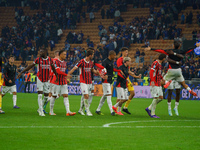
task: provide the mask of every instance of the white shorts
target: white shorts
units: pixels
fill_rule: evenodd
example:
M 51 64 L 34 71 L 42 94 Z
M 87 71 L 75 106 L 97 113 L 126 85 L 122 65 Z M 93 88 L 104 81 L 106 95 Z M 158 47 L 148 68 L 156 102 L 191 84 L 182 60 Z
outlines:
M 116 87 L 117 93 L 117 99 L 124 100 L 128 100 L 128 89 L 127 88 L 125 89 L 121 87 Z
M 2 86 L 2 95 L 5 95 L 7 93 L 13 94 L 11 93 L 16 92 L 17 92 L 16 85 L 12 85 L 14 86 Z
M 111 84 L 109 83 L 102 83 L 103 89 L 103 94 L 106 95 L 112 94 L 111 91 Z
M 37 91 L 43 91 L 43 93 L 49 93 L 49 89 L 50 83 L 48 82 L 41 82 L 37 76 Z
M 179 69 L 169 69 L 167 73 L 164 77 L 164 78 L 166 81 L 173 80 L 177 81 L 178 82 L 183 82 L 184 81 L 184 77 L 183 77 L 181 68 L 177 68 Z
M 52 93 L 53 93 L 52 89 L 54 84 L 53 83 L 49 83 L 49 92 Z
M 172 89 L 170 90 L 177 89 L 181 89 L 181 84 L 178 82 L 174 80 L 173 79 L 170 85 L 169 85 L 167 89 Z
M 94 81 L 92 81 L 92 90 L 94 90 Z
M 156 98 L 160 96 L 163 96 L 163 91 L 161 86 L 153 86 L 155 87 L 150 86 L 151 95 L 154 99 L 154 96 Z
M 60 96 L 64 94 L 68 94 L 68 88 L 67 84 L 63 85 L 58 85 L 52 84 L 52 95 L 55 96 L 60 95 Z
M 90 84 L 80 83 L 82 94 L 83 95 L 87 94 L 91 95 L 92 85 L 93 84 Z

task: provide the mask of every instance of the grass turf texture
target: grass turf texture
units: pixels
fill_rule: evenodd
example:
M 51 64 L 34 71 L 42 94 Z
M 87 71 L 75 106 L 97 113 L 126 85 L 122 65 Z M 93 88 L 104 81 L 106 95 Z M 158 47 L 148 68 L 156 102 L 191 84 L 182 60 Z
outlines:
M 17 103 L 20 109 L 12 109 L 12 96 L 8 94 L 3 98 L 3 110 L 7 113 L 0 115 L 0 136 L 1 134 L 0 147 L 1 150 L 23 149 L 57 149 L 80 150 L 84 149 L 93 150 L 107 150 L 130 149 L 150 149 L 199 149 L 200 145 L 199 138 L 200 140 L 200 122 L 199 101 L 180 101 L 179 111 L 180 115 L 178 118 L 174 113 L 173 117 L 168 116 L 167 105 L 167 101 L 165 100 L 158 104 L 156 113 L 161 119 L 153 119 L 148 116 L 144 109 L 151 103 L 152 99 L 133 99 L 129 107 L 129 111 L 133 114 L 131 115 L 126 114 L 123 116 L 111 116 L 106 101 L 102 109 L 104 116 L 95 115 L 95 111 L 99 103 L 100 97 L 93 97 L 93 101 L 91 105 L 91 111 L 94 116 L 92 117 L 78 115 L 67 117 L 65 114 L 65 108 L 63 102 L 63 98 L 60 98 L 55 102 L 54 111 L 57 115 L 53 116 L 46 115 L 46 117 L 40 117 L 36 112 L 38 107 L 37 102 L 37 94 L 26 94 L 18 93 L 18 101 Z M 69 96 L 70 106 L 71 111 L 78 111 L 80 104 L 80 96 Z M 106 128 L 101 127 L 104 125 L 113 122 L 122 122 L 124 123 L 109 125 L 112 127 Z M 117 98 L 112 98 L 113 105 Z M 174 105 L 174 101 L 172 101 L 172 109 Z M 49 103 L 46 110 L 49 111 Z M 134 121 L 140 121 L 138 122 L 132 122 Z

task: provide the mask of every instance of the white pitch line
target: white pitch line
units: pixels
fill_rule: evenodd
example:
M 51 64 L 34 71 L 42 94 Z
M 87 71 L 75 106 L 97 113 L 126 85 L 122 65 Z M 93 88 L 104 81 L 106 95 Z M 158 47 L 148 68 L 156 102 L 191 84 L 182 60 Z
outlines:
M 94 129 L 100 128 L 104 129 L 103 128 L 105 129 L 106 128 L 200 128 L 200 126 L 111 126 L 107 127 L 99 126 L 0 126 L 0 129 L 67 129 L 80 128 L 78 129 L 87 128 L 94 128 Z
M 120 122 L 116 122 L 105 124 L 104 123 L 103 127 L 112 127 L 110 125 L 122 124 L 127 123 L 134 123 L 149 122 L 183 122 L 196 121 L 200 121 L 200 120 L 147 120 L 145 121 L 128 121 Z

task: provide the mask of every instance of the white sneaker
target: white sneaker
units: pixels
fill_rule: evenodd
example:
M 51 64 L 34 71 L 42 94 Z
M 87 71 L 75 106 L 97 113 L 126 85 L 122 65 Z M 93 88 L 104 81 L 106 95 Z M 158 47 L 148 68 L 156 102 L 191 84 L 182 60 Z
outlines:
M 171 109 L 168 109 L 168 112 L 169 116 L 173 116 Z
M 39 114 L 39 116 L 45 116 L 45 115 L 43 111 L 37 110 L 37 111 Z
M 0 110 L 0 114 L 5 114 L 5 113 L 1 108 Z
M 176 116 L 179 116 L 179 113 L 177 108 L 174 108 L 174 109 Z
M 83 111 L 84 110 L 80 110 L 77 112 L 81 115 L 85 115 Z
M 93 116 L 93 114 L 89 111 L 87 111 L 87 116 Z

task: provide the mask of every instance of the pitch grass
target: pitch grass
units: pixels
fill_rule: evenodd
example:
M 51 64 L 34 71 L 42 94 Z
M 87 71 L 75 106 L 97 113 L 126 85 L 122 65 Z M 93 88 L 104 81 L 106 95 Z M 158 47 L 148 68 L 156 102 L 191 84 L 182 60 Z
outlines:
M 104 116 L 99 116 L 94 113 L 98 105 L 100 97 L 94 97 L 91 107 L 91 112 L 95 115 L 92 117 L 82 116 L 78 114 L 70 117 L 65 116 L 65 110 L 63 102 L 63 98 L 59 98 L 55 103 L 54 111 L 58 116 L 52 116 L 46 115 L 46 117 L 39 117 L 36 111 L 38 107 L 37 102 L 37 94 L 24 94 L 18 93 L 18 105 L 21 109 L 17 110 L 12 108 L 12 95 L 6 95 L 3 99 L 3 110 L 7 113 L 0 116 L 0 150 L 24 149 L 27 150 L 40 150 L 38 149 L 47 150 L 53 149 L 82 150 L 108 150 L 133 149 L 142 150 L 146 149 L 150 150 L 167 149 L 186 149 L 184 150 L 193 149 L 200 149 L 200 121 L 199 101 L 181 101 L 180 103 L 179 110 L 180 116 L 169 117 L 167 110 L 167 101 L 165 100 L 160 103 L 157 107 L 156 113 L 161 119 L 153 119 L 147 116 L 147 113 L 143 110 L 151 103 L 152 99 L 133 99 L 130 105 L 129 109 L 132 115 L 116 116 L 111 116 L 106 101 L 102 109 Z M 80 96 L 69 96 L 71 111 L 78 111 L 80 102 Z M 125 122 L 127 121 L 142 121 L 140 122 L 133 122 L 111 125 L 111 128 L 102 128 L 104 124 L 115 122 Z M 117 98 L 112 98 L 113 105 Z M 49 104 L 46 109 L 49 111 Z M 174 100 L 172 103 L 172 108 L 174 105 Z M 42 126 L 49 126 L 47 127 L 41 127 Z M 149 121 L 155 121 L 153 122 L 147 122 Z M 19 126 L 23 126 L 20 129 Z M 4 127 L 10 127 L 8 128 L 2 128 Z

